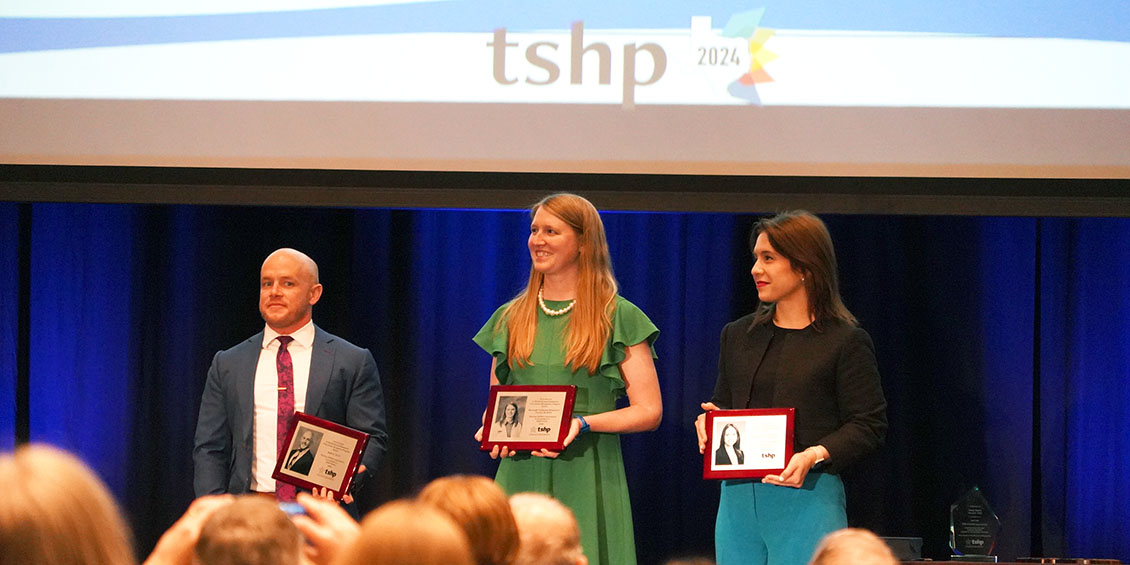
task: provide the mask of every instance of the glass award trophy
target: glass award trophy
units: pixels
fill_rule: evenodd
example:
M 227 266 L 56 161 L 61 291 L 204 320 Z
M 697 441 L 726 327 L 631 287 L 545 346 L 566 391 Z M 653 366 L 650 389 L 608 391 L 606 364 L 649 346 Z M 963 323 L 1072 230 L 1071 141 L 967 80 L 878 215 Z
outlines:
M 954 552 L 950 559 L 955 561 L 978 562 L 997 562 L 997 557 L 992 555 L 1001 529 L 1001 522 L 991 508 L 978 487 L 974 487 L 951 506 L 950 517 L 950 545 Z

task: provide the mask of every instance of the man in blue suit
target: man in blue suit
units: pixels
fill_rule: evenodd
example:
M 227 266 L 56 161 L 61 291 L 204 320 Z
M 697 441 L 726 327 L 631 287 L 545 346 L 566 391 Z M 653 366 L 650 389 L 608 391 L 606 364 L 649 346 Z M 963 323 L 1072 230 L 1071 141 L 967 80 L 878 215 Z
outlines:
M 300 251 L 283 248 L 270 254 L 261 267 L 259 310 L 266 324 L 264 331 L 214 356 L 203 392 L 195 436 L 194 458 L 194 488 L 196 496 L 221 493 L 276 492 L 276 485 L 272 475 L 278 456 L 278 438 L 286 418 L 279 419 L 279 405 L 293 403 L 293 409 L 369 433 L 370 439 L 361 460 L 360 475 L 376 470 L 387 447 L 383 393 L 374 359 L 370 352 L 322 330 L 312 323 L 312 309 L 323 291 L 315 262 Z M 289 388 L 293 387 L 284 402 L 281 390 Z M 280 493 L 291 487 L 279 484 Z M 287 385 L 282 387 L 284 372 Z

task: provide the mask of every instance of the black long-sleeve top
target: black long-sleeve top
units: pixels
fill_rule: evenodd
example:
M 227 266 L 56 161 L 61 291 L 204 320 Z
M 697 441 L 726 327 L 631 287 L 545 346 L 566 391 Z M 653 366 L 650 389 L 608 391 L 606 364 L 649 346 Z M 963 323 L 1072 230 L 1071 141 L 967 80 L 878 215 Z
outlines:
M 822 321 L 820 332 L 813 325 L 801 330 L 782 330 L 770 324 L 754 324 L 752 314 L 729 323 L 722 331 L 719 371 L 712 402 L 722 409 L 761 408 L 795 408 L 795 449 L 799 451 L 814 445 L 823 445 L 830 454 L 824 471 L 837 473 L 882 446 L 887 430 L 886 405 L 871 338 L 863 329 L 839 320 Z

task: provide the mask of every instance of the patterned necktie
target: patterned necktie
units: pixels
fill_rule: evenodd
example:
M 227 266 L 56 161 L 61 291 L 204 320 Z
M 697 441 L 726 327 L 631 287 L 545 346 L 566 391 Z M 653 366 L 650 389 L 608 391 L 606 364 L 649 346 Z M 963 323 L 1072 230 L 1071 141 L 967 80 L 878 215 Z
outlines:
M 277 453 L 287 453 L 285 443 L 289 424 L 295 409 L 292 358 L 286 346 L 295 339 L 290 336 L 278 336 L 280 344 L 276 360 L 276 365 L 278 377 L 278 399 L 276 436 L 277 440 Z M 294 501 L 296 496 L 296 488 L 292 485 L 277 481 L 276 486 L 276 498 L 281 501 Z

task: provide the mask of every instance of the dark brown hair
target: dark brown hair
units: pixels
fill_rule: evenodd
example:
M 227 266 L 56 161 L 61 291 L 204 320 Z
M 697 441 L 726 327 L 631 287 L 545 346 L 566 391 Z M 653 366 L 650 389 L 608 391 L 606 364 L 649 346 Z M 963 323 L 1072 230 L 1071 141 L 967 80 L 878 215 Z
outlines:
M 831 237 L 824 223 L 817 217 L 806 211 L 796 210 L 761 219 L 755 224 L 750 237 L 750 249 L 752 250 L 759 235 L 764 233 L 775 251 L 789 260 L 792 269 L 803 276 L 808 302 L 809 315 L 813 316 L 815 329 L 821 330 L 824 322 L 837 319 L 853 325 L 859 324 L 856 319 L 843 303 L 839 291 L 836 259 Z M 774 317 L 776 305 L 772 303 L 763 303 L 759 306 L 754 323 L 769 324 Z

